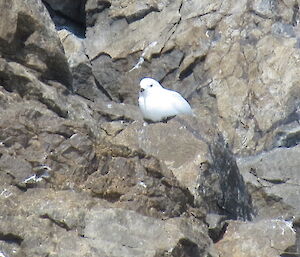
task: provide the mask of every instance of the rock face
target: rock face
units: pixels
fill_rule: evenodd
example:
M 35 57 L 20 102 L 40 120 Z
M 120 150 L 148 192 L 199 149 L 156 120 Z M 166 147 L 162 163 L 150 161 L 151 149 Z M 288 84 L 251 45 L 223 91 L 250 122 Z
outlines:
M 296 1 L 290 1 L 286 4 L 273 4 L 263 1 L 241 1 L 237 4 L 233 1 L 227 1 L 223 4 L 219 1 L 208 2 L 188 1 L 142 1 L 137 4 L 132 1 L 123 1 L 121 6 L 117 1 L 109 1 L 101 6 L 101 11 L 96 15 L 96 1 L 91 0 L 87 2 L 87 14 L 93 14 L 87 30 L 85 43 L 88 55 L 92 60 L 94 72 L 98 81 L 109 93 L 115 101 L 135 103 L 136 95 L 133 85 L 137 84 L 138 79 L 146 74 L 164 82 L 166 86 L 178 90 L 190 99 L 192 103 L 205 105 L 203 101 L 216 105 L 218 117 L 217 123 L 235 153 L 251 154 L 273 146 L 276 142 L 277 128 L 281 125 L 287 125 L 298 119 L 299 89 L 297 64 L 299 57 L 297 40 L 298 36 L 298 5 Z
M 289 218 L 293 216 L 299 217 L 300 207 L 298 204 L 299 186 L 298 188 L 299 183 L 298 168 L 300 164 L 299 153 L 300 155 L 300 150 L 299 145 L 291 148 L 278 148 L 266 153 L 264 153 L 254 157 L 240 158 L 238 161 L 238 165 L 245 179 L 245 182 L 250 184 L 252 193 L 253 199 L 259 209 L 259 214 L 261 217 L 268 216 Z M 266 201 L 269 204 L 266 206 Z
M 0 28 L 0 207 L 0 256 L 151 256 L 155 257 L 242 256 L 296 256 L 300 252 L 299 233 L 300 229 L 299 184 L 300 101 L 299 62 L 299 5 L 297 1 L 226 1 L 168 0 L 116 1 L 80 0 L 76 1 L 32 0 L 2 0 L 1 5 Z M 137 106 L 139 80 L 146 76 L 154 77 L 166 87 L 179 91 L 193 106 L 194 116 L 179 116 L 164 123 L 145 123 Z

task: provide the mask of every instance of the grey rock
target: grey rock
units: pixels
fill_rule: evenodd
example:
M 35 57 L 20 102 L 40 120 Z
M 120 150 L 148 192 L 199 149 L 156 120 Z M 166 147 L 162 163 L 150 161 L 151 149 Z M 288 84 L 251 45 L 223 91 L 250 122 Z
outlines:
M 128 1 L 125 2 L 120 6 L 115 0 L 106 11 L 101 12 L 101 16 L 98 16 L 97 22 L 93 28 L 88 28 L 87 32 L 87 36 L 90 40 L 87 41 L 87 48 L 89 57 L 93 59 L 100 54 L 103 53 L 113 58 L 125 58 L 128 54 L 128 50 L 132 53 L 142 50 L 152 42 L 153 42 L 162 36 L 157 45 L 153 45 L 153 51 L 151 48 L 151 53 L 158 53 L 164 45 L 164 43 L 172 33 L 172 28 L 180 18 L 178 11 L 180 6 L 180 1 L 168 2 L 170 1 L 162 2 L 156 6 L 154 2 L 146 7 L 149 11 L 140 11 L 146 6 L 141 3 L 137 5 L 142 8 L 136 8 L 135 3 Z M 99 32 L 104 34 L 100 39 L 94 34 L 94 30 Z M 164 15 L 165 19 L 157 19 L 161 14 Z M 134 16 L 138 17 L 136 22 L 131 21 Z M 130 33 L 131 37 L 126 37 L 125 35 Z M 149 23 L 149 21 L 157 21 L 154 23 Z M 147 29 L 147 31 L 142 31 L 143 29 Z M 110 26 L 110 30 L 106 29 Z M 148 23 L 148 26 L 143 25 Z M 146 38 L 151 35 L 151 38 Z
M 106 101 L 110 99 L 106 91 L 102 92 L 103 88 L 99 85 L 95 79 L 90 62 L 87 57 L 83 46 L 83 39 L 79 38 L 67 30 L 63 29 L 58 32 L 62 43 L 64 47 L 65 52 L 73 77 L 73 91 L 78 94 L 90 100 L 101 99 L 106 100 Z
M 199 224 L 191 222 L 186 222 L 180 218 L 176 218 L 165 221 L 155 219 L 143 216 L 132 211 L 128 211 L 121 209 L 112 209 L 94 208 L 89 214 L 86 220 L 85 236 L 89 241 L 91 246 L 102 251 L 108 256 L 182 256 L 209 256 L 208 251 L 210 244 L 210 239 L 205 236 L 205 228 Z
M 138 107 L 135 105 L 120 103 L 120 104 L 113 101 L 108 101 L 96 100 L 93 106 L 93 110 L 97 113 L 99 114 L 99 118 L 103 121 L 120 121 L 124 123 L 127 122 L 141 121 L 142 119 L 142 115 Z
M 253 200 L 257 210 L 258 217 L 279 217 L 288 218 L 292 216 L 299 218 L 299 206 L 298 202 L 299 188 L 299 175 L 298 168 L 300 164 L 299 161 L 299 154 L 300 148 L 298 145 L 291 148 L 279 148 L 256 156 L 243 158 L 238 159 L 238 165 L 241 172 L 252 193 Z
M 285 253 L 286 249 L 294 244 L 296 239 L 296 234 L 292 227 L 292 223 L 283 220 L 275 219 L 269 219 L 253 223 L 244 223 L 237 221 L 233 221 L 229 223 L 228 227 L 223 239 L 219 241 L 216 245 L 220 255 L 225 257 L 230 256 L 253 257 L 257 256 L 268 257 L 274 256 L 275 257 L 280 256 Z
M 7 154 L 3 154 L 0 159 L 0 169 L 2 173 L 6 173 L 7 174 L 11 177 L 15 184 L 19 184 L 32 175 L 33 171 L 32 172 L 32 167 L 29 162 L 26 161 L 26 160 L 11 156 Z
M 65 191 L 55 192 L 51 190 L 40 190 L 32 189 L 23 194 L 18 196 L 13 194 L 6 198 L 0 197 L 1 205 L 5 205 L 7 208 L 1 210 L 2 221 L 0 225 L 2 250 L 3 255 L 22 256 L 40 256 L 44 255 L 63 256 L 96 256 L 90 246 L 83 238 L 79 236 L 84 226 L 85 211 L 89 205 L 93 205 L 93 199 L 83 195 Z M 11 216 L 6 214 L 11 212 Z

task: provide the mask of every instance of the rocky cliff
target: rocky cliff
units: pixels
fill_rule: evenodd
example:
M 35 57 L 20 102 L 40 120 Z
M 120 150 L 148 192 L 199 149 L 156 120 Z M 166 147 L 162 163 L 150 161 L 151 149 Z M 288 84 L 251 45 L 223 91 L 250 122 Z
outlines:
M 300 147 L 300 68 L 300 20 L 299 3 L 295 0 L 202 1 L 194 0 L 144 0 L 140 1 L 90 0 L 1 0 L 0 6 L 0 256 L 42 256 L 165 257 L 170 256 L 245 257 L 300 256 L 299 228 L 300 220 Z M 146 76 L 153 77 L 165 86 L 181 93 L 191 104 L 195 116 L 179 116 L 164 123 L 144 123 L 137 104 L 139 81 Z

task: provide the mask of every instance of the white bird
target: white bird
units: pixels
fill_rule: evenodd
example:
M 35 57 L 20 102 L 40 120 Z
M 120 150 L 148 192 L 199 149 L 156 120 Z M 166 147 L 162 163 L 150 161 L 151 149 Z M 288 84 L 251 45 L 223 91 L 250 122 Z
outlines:
M 154 122 L 162 121 L 170 117 L 180 114 L 192 114 L 192 110 L 188 102 L 177 92 L 163 88 L 160 83 L 155 80 L 151 78 L 143 78 L 140 83 L 141 90 L 140 91 L 138 100 L 140 109 L 143 115 L 144 119 L 153 121 Z

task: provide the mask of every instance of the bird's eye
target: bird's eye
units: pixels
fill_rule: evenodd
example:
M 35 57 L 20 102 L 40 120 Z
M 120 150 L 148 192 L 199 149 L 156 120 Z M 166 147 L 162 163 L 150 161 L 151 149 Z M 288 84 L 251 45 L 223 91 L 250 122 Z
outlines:
M 153 84 L 151 84 L 150 87 L 153 87 Z

